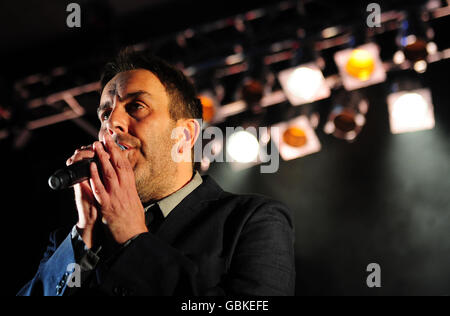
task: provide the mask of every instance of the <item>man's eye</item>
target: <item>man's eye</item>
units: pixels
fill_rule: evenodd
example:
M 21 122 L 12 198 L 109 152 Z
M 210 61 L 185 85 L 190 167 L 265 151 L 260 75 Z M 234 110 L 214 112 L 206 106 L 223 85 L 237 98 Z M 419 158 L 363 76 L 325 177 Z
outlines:
M 132 102 L 134 103 L 129 103 L 127 106 L 127 110 L 129 114 L 135 117 L 139 116 L 144 115 L 145 111 L 147 107 L 146 106 L 142 104 L 137 102 Z
M 100 114 L 100 120 L 103 121 L 107 120 L 108 119 L 110 115 L 110 111 L 107 110 Z
M 140 109 L 144 108 L 144 106 L 138 103 L 133 103 L 132 106 L 134 109 Z

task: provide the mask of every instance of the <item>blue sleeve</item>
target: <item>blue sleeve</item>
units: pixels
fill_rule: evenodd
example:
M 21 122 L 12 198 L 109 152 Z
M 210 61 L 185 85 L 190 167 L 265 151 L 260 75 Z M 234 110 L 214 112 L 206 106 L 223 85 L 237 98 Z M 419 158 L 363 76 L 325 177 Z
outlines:
M 66 288 L 68 279 L 72 271 L 67 269 L 71 267 L 73 269 L 75 261 L 70 232 L 65 239 L 58 245 L 57 238 L 58 232 L 53 232 L 50 236 L 50 243 L 45 252 L 43 258 L 40 263 L 36 274 L 33 279 L 29 282 L 18 292 L 17 296 L 61 296 Z

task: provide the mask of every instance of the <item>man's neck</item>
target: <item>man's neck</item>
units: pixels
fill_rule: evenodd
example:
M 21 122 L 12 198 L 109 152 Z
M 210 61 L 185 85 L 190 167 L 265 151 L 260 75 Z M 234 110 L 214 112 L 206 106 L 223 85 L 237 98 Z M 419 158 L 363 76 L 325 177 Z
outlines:
M 194 173 L 192 169 L 191 169 L 181 174 L 179 174 L 180 176 L 170 193 L 166 194 L 165 197 L 169 196 L 182 188 L 189 183 L 192 179 L 194 175 Z
M 164 193 L 160 194 L 157 198 L 150 199 L 146 202 L 143 202 L 143 205 L 146 206 L 150 205 L 159 201 L 171 195 L 179 190 L 188 184 L 193 178 L 195 174 L 194 170 L 191 168 L 182 172 L 178 170 L 176 180 L 171 186 L 170 189 L 165 190 Z

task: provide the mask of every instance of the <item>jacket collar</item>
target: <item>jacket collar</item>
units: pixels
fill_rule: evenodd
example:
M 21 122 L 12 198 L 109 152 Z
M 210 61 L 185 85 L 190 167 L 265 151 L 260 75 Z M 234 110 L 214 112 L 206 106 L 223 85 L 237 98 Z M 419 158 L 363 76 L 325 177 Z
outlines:
M 194 214 L 203 210 L 204 210 L 206 202 L 217 200 L 224 192 L 221 188 L 210 176 L 206 175 L 207 176 L 202 176 L 203 182 L 174 208 L 161 225 L 156 235 L 169 242 L 176 238 L 177 234 L 183 226 L 187 224 Z

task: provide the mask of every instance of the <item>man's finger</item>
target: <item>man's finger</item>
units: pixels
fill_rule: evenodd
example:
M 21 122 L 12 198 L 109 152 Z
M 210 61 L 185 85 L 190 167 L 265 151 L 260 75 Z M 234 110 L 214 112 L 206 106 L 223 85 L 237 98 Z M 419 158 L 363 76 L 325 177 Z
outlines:
M 95 153 L 92 147 L 93 146 L 84 146 L 79 149 L 75 150 L 74 154 L 66 161 L 66 165 L 68 166 L 73 164 L 74 163 L 84 159 L 91 158 L 95 157 Z
M 88 180 L 86 180 L 76 185 L 75 188 L 79 187 L 78 188 L 79 192 L 87 196 L 90 200 L 94 201 L 95 197 L 94 197 L 92 189 Z
M 91 177 L 89 181 L 92 189 L 93 194 L 98 203 L 103 206 L 105 205 L 108 198 L 108 193 L 107 193 L 103 184 L 101 181 L 96 164 L 95 163 L 91 163 L 90 167 Z
M 99 162 L 101 166 L 102 171 L 103 179 L 105 186 L 108 191 L 115 185 L 118 185 L 118 180 L 116 172 L 111 163 L 109 159 L 110 155 L 104 150 L 103 145 L 103 144 L 99 142 L 95 142 L 94 144 L 94 148 L 98 157 L 99 157 Z
M 129 175 L 126 171 L 131 172 L 131 166 L 128 160 L 125 155 L 109 134 L 106 134 L 104 138 L 105 138 L 106 147 L 111 157 L 111 163 L 115 170 L 120 183 L 122 183 L 128 179 Z

